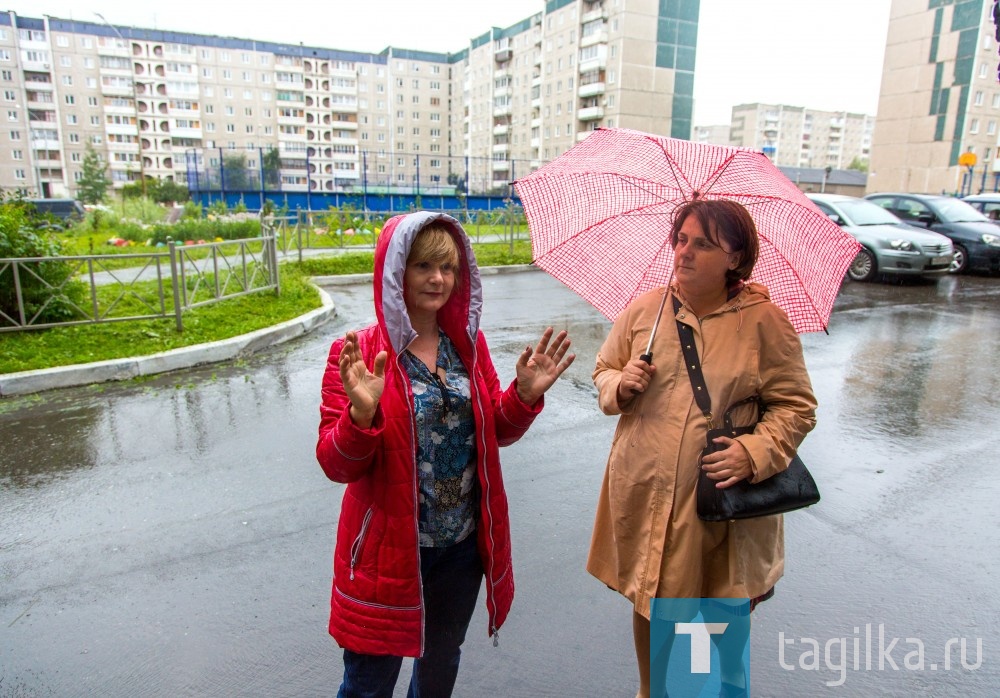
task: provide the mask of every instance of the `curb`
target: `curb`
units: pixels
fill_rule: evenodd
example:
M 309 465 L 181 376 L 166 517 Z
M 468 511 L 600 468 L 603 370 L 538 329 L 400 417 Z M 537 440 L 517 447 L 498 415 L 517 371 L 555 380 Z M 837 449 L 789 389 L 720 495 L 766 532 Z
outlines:
M 328 321 L 337 312 L 332 299 L 320 286 L 350 285 L 373 280 L 373 273 L 311 277 L 311 281 L 321 295 L 322 306 L 299 317 L 274 326 L 215 342 L 193 345 L 146 356 L 117 359 L 45 369 L 40 369 L 0 375 L 0 398 L 111 381 L 120 381 L 234 359 L 302 336 Z M 479 268 L 483 276 L 539 270 L 533 264 Z
M 321 307 L 288 321 L 242 335 L 209 343 L 193 345 L 146 356 L 110 360 L 45 369 L 40 369 L 0 375 L 0 398 L 109 381 L 119 381 L 234 359 L 300 337 L 326 322 L 335 314 L 336 310 L 331 297 L 313 281 L 321 297 Z
M 329 276 L 314 276 L 310 278 L 315 284 L 329 286 L 350 285 L 362 282 L 371 282 L 373 278 L 373 273 L 364 273 L 360 274 L 349 274 Z M 484 276 L 531 271 L 539 271 L 538 267 L 531 264 L 523 265 L 510 265 L 479 268 L 480 275 Z

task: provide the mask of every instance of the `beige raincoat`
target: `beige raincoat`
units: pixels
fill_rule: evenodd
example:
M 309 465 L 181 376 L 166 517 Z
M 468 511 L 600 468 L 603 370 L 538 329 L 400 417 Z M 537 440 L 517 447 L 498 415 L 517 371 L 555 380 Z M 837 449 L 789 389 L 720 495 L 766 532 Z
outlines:
M 707 421 L 697 406 L 682 357 L 671 297 L 667 298 L 652 349 L 655 372 L 646 391 L 619 407 L 616 394 L 624 364 L 645 352 L 664 289 L 657 289 L 637 298 L 618 318 L 599 353 L 593 377 L 604 414 L 620 415 L 600 494 L 587 569 L 593 575 L 631 600 L 638 614 L 649 617 L 650 598 L 719 597 L 757 597 L 767 592 L 784 573 L 783 522 L 781 515 L 718 523 L 704 522 L 697 518 L 695 493 L 700 454 L 706 443 Z M 814 427 L 816 405 L 798 336 L 783 311 L 771 303 L 765 286 L 751 282 L 721 308 L 699 320 L 685 304 L 675 318 L 693 328 L 714 414 L 721 416 L 727 406 L 757 393 L 763 398 L 768 410 L 753 434 L 738 437 L 753 460 L 754 482 L 784 470 L 805 435 Z M 749 405 L 734 413 L 737 426 L 751 423 L 756 409 Z

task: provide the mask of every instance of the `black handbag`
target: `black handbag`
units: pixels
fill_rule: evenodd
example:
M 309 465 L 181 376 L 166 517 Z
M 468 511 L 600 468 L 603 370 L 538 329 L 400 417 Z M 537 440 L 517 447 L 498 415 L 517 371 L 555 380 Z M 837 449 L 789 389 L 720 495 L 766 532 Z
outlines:
M 710 479 L 702 469 L 700 458 L 697 488 L 697 512 L 700 520 L 716 522 L 780 514 L 809 506 L 821 500 L 818 488 L 813 478 L 799 457 L 795 455 L 786 469 L 753 485 L 747 479 L 725 489 L 716 488 L 717 481 Z M 706 386 L 691 327 L 677 320 L 681 347 L 697 404 L 708 420 L 710 427 L 702 457 L 725 447 L 712 441 L 719 436 L 733 437 L 753 433 L 756 424 L 763 416 L 766 408 L 759 396 L 755 395 L 733 404 L 724 412 L 722 428 L 714 428 L 710 397 Z M 731 414 L 734 409 L 749 402 L 756 403 L 757 417 L 754 425 L 733 427 Z M 681 303 L 674 297 L 675 315 Z

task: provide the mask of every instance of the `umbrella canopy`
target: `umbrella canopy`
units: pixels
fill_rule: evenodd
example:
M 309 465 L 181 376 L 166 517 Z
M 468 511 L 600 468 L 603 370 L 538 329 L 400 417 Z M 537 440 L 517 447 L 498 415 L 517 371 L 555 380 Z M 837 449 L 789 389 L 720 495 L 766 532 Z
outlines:
M 514 183 L 528 219 L 535 264 L 572 289 L 612 320 L 638 295 L 667 283 L 673 270 L 673 251 L 669 242 L 673 210 L 693 198 L 728 199 L 744 204 L 756 223 L 760 240 L 760 255 L 751 279 L 767 285 L 773 301 L 784 309 L 798 332 L 825 330 L 846 269 L 859 250 L 859 244 L 824 214 L 758 150 L 705 144 L 657 136 L 628 129 L 599 129 L 555 160 Z

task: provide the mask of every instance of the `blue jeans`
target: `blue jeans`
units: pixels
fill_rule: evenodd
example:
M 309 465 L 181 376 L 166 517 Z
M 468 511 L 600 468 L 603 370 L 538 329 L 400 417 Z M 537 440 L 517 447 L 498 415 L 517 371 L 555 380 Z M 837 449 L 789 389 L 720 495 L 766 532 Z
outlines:
M 476 533 L 472 532 L 463 542 L 444 548 L 420 547 L 420 553 L 424 608 L 424 657 L 415 659 L 407 698 L 447 698 L 451 696 L 457 675 L 463 642 L 475 608 L 483 575 L 483 569 L 476 542 Z M 337 698 L 391 698 L 403 660 L 398 656 L 360 654 L 344 649 L 344 678 Z

